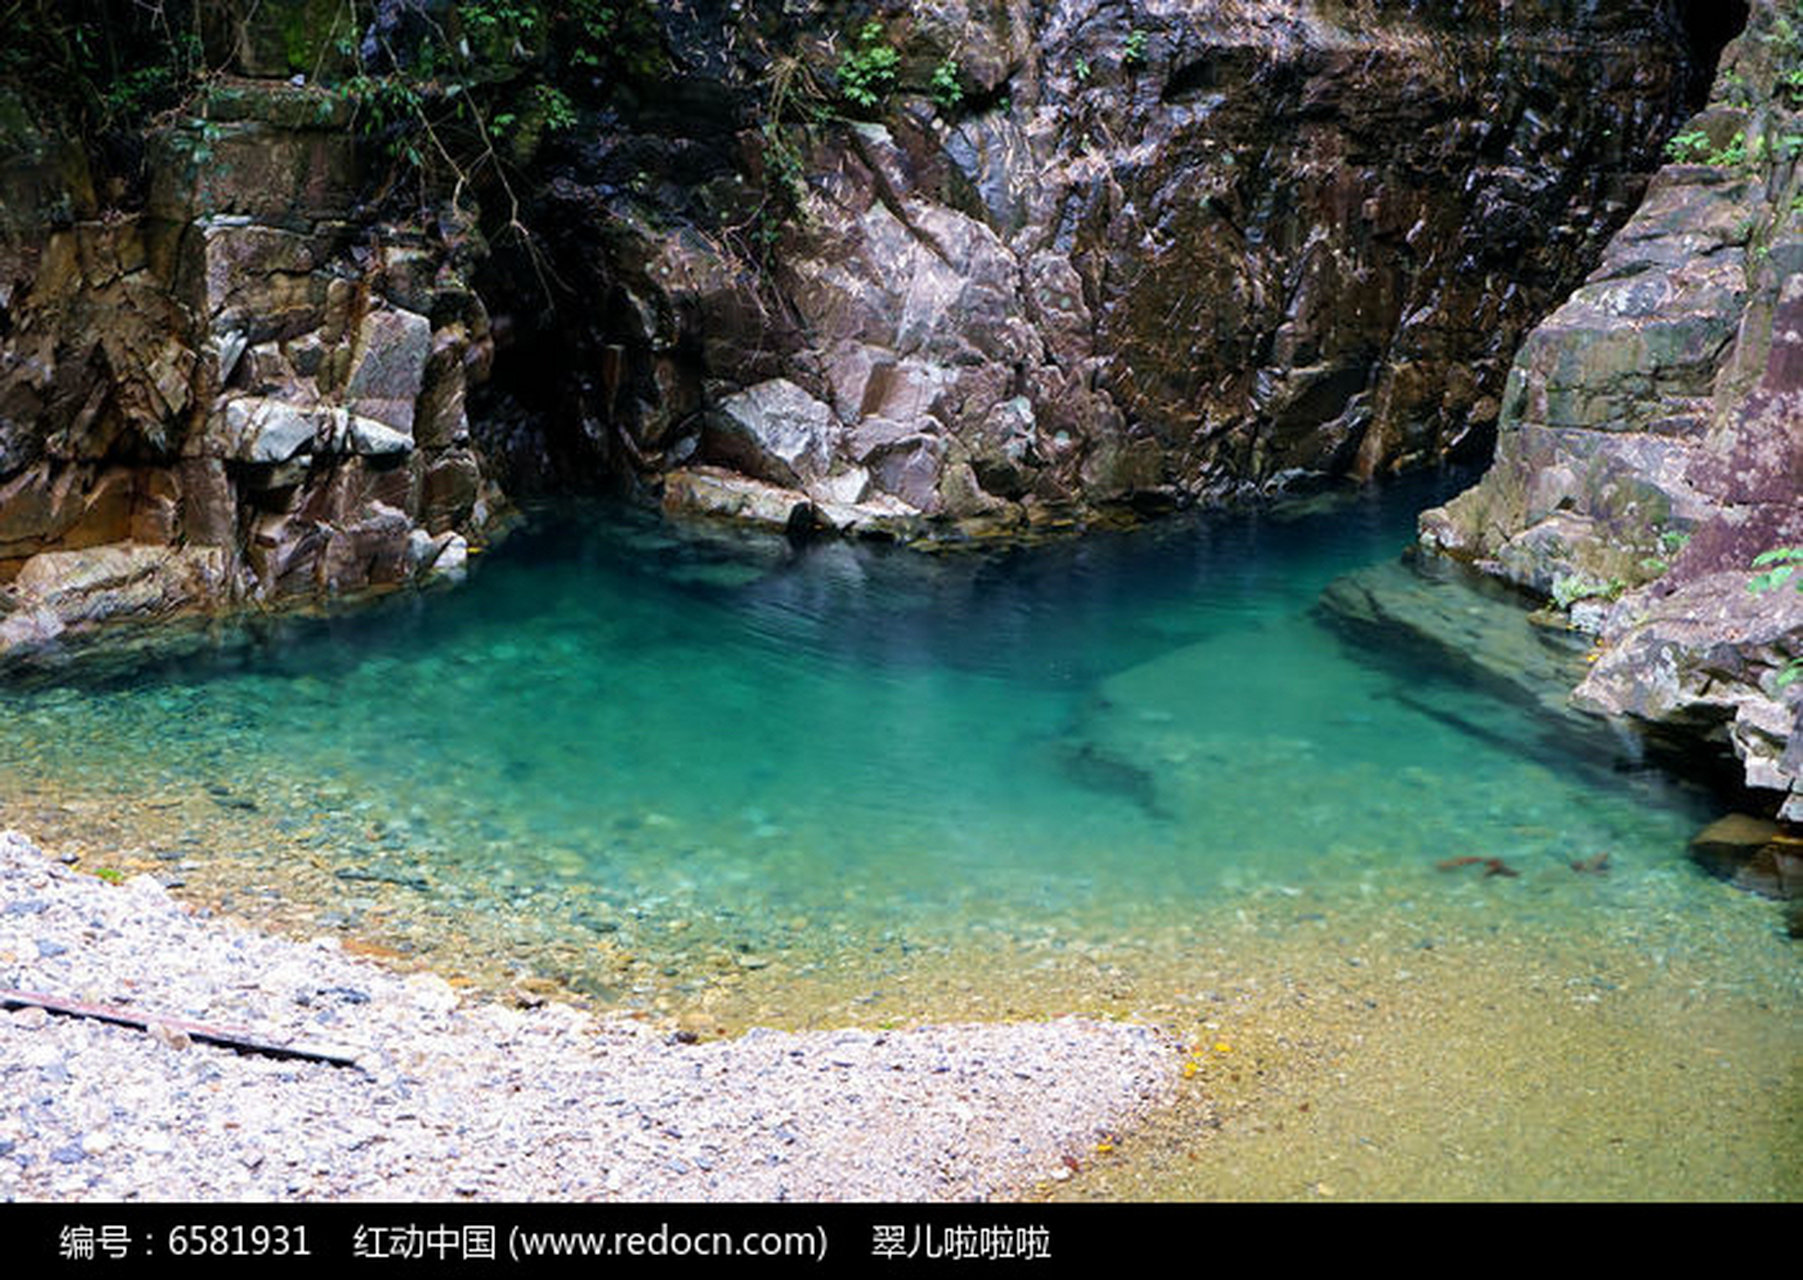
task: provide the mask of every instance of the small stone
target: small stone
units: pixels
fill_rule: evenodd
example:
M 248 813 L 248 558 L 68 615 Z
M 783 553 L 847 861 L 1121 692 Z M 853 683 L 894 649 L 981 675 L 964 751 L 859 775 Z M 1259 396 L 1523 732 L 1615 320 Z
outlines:
M 176 1026 L 167 1023 L 153 1022 L 148 1029 L 152 1037 L 167 1048 L 177 1052 L 191 1047 L 192 1041 L 188 1033 Z
M 47 939 L 39 939 L 36 943 L 39 958 L 44 959 L 53 958 L 67 953 L 69 947 L 56 941 Z
M 43 1008 L 36 1006 L 28 1006 L 12 1012 L 9 1019 L 11 1025 L 21 1030 L 37 1030 L 47 1023 L 49 1015 Z

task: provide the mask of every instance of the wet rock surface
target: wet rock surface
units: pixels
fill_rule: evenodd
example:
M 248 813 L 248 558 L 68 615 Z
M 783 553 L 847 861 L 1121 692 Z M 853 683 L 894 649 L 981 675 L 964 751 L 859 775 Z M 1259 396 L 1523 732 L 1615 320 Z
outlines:
M 1690 122 L 1639 211 L 1609 245 L 1601 268 L 1521 346 L 1504 398 L 1496 463 L 1477 486 L 1421 518 L 1421 541 L 1551 600 L 1600 641 L 1595 666 L 1577 690 L 1578 706 L 1637 724 L 1655 740 L 1683 744 L 1698 759 L 1729 754 L 1760 802 L 1794 822 L 1803 817 L 1803 685 L 1785 676 L 1803 649 L 1803 604 L 1791 588 L 1751 592 L 1754 558 L 1803 539 L 1803 211 L 1795 134 L 1803 117 L 1789 84 L 1800 57 L 1795 29 L 1775 4 L 1755 3 L 1745 32 L 1728 47 L 1707 108 Z

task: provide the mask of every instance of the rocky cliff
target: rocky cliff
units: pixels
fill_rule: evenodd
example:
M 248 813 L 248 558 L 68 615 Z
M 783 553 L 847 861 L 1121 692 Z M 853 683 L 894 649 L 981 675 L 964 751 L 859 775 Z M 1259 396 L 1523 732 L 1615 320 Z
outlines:
M 33 117 L 19 96 L 0 99 L 0 544 L 0 651 L 30 652 L 101 623 L 234 604 L 305 604 L 352 592 L 454 573 L 499 504 L 469 445 L 465 387 L 484 373 L 491 350 L 484 306 L 464 282 L 461 227 L 399 227 L 368 216 L 360 155 L 343 103 L 282 81 L 218 74 L 183 115 L 162 122 L 146 136 L 148 192 L 128 208 L 96 194 L 88 142 Z
M 660 8 L 677 111 L 606 114 L 559 155 L 534 213 L 582 314 L 560 313 L 538 347 L 583 376 L 559 408 L 584 429 L 540 451 L 636 476 L 673 506 L 851 528 L 1011 533 L 1342 475 L 1361 477 L 1489 448 L 1509 361 L 1520 338 L 1583 274 L 1636 203 L 1665 138 L 1688 111 L 1696 66 L 1713 58 L 1712 38 L 1671 3 L 1390 4 L 956 2 L 861 7 L 835 23 L 757 4 Z
M 1638 202 L 1665 138 L 1691 110 L 1734 13 L 1681 0 L 1259 0 L 938 0 L 809 8 L 758 1 L 556 6 L 417 0 L 229 0 L 199 9 L 206 62 L 188 97 L 148 126 L 141 184 L 94 172 L 98 148 L 9 90 L 0 103 L 0 581 L 0 648 L 39 645 L 98 621 L 226 602 L 302 603 L 454 571 L 511 490 L 624 483 L 677 509 L 897 536 L 1023 533 L 1341 475 L 1361 477 L 1488 448 L 1516 343 L 1582 277 Z M 452 113 L 482 144 L 474 162 L 455 164 Z M 498 85 L 513 95 L 483 118 L 463 105 Z
M 1495 464 L 1476 487 L 1422 518 L 1422 542 L 1555 603 L 1597 646 L 1577 704 L 1634 722 L 1649 734 L 1697 753 L 1699 742 L 1737 760 L 1755 803 L 1803 821 L 1803 686 L 1792 665 L 1803 656 L 1803 596 L 1789 588 L 1754 593 L 1752 561 L 1768 549 L 1803 546 L 1803 84 L 1803 17 L 1770 0 L 1759 0 L 1742 35 L 1727 47 L 1706 108 L 1683 127 L 1641 206 L 1584 285 L 1525 340 L 1508 378 Z

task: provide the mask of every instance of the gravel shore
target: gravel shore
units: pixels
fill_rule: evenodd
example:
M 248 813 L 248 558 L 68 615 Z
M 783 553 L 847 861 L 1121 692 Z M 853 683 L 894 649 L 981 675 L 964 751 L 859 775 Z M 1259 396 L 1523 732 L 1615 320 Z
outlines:
M 148 875 L 114 885 L 60 865 L 23 836 L 0 831 L 0 987 L 123 1010 L 155 1024 L 149 1031 L 24 1007 L 0 1014 L 0 1196 L 16 1200 L 933 1200 L 1005 1197 L 1064 1174 L 1064 1155 L 1080 1155 L 1173 1096 L 1180 1058 L 1175 1043 L 1150 1027 L 1066 1019 L 1052 1022 L 795 1033 L 755 1030 L 735 1040 L 685 1045 L 664 1029 L 551 1004 L 527 1011 L 467 1000 L 435 974 L 399 975 L 344 953 L 331 938 L 301 944 L 194 917 Z M 324 1048 L 354 1060 L 355 1066 L 248 1054 L 191 1039 L 174 1020 L 234 1029 L 271 1044 Z

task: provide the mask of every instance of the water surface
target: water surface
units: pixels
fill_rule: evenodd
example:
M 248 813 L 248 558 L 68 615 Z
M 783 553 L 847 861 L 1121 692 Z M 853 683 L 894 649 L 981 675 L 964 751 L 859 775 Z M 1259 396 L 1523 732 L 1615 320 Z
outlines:
M 1272 512 L 1183 515 L 1149 528 L 1006 552 L 942 554 L 671 529 L 648 516 L 594 506 L 544 512 L 486 557 L 463 588 L 227 635 L 207 651 L 114 673 L 10 685 L 1 696 L 4 821 L 84 852 L 83 866 L 150 867 L 221 910 L 307 933 L 337 932 L 493 986 L 547 977 L 611 1006 L 658 1009 L 707 1028 L 1078 1010 L 1165 1018 L 1209 1039 L 1228 1010 L 1271 1027 L 1270 994 L 1305 975 L 1402 972 L 1412 981 L 1448 959 L 1529 965 L 1559 998 L 1673 985 L 1739 1030 L 1773 1102 L 1752 1124 L 1767 1155 L 1730 1195 L 1795 1194 L 1799 973 L 1774 908 L 1703 877 L 1684 854 L 1713 801 L 1459 683 L 1456 673 L 1365 651 L 1321 625 L 1311 606 L 1334 576 L 1395 555 L 1448 481 L 1426 481 Z M 1300 1072 L 1316 1061 L 1280 1029 L 1281 1059 Z M 1154 1186 L 1201 1194 L 1148 1156 Z M 1501 857 L 1514 877 L 1437 863 Z M 1418 1194 L 1419 1183 L 1377 1181 L 1370 1193 Z M 1665 1018 L 1673 1002 L 1654 998 L 1634 1018 Z M 1449 1051 L 1435 1041 L 1465 1071 L 1488 1050 Z M 1571 870 L 1605 853 L 1606 875 Z M 1657 1116 L 1697 1103 L 1670 1096 Z M 1640 1021 L 1642 1041 L 1672 1034 Z

